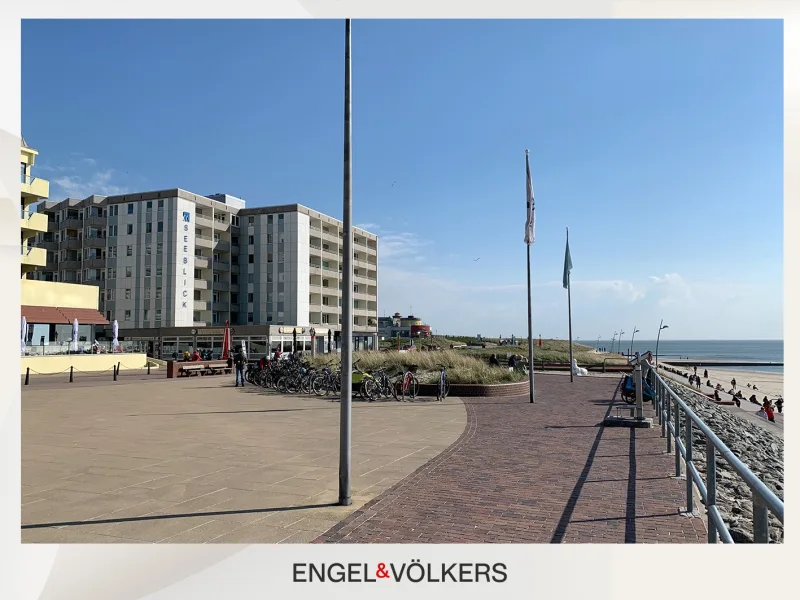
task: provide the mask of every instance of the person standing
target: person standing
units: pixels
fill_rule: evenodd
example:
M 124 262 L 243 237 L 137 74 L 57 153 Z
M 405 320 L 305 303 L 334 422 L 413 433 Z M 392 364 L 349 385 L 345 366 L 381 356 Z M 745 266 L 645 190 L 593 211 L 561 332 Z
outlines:
M 703 377 L 707 379 L 708 379 L 708 372 L 706 368 L 704 371 L 704 373 Z
M 783 401 L 782 397 L 780 397 L 776 400 L 775 404 L 779 413 L 782 413 L 782 409 L 784 401 Z
M 736 381 L 734 377 L 731 381 L 732 388 L 735 392 L 736 388 Z
M 766 414 L 767 419 L 771 422 L 775 423 L 774 412 L 771 402 L 768 400 L 764 402 L 763 409 Z
M 235 374 L 235 387 L 238 387 L 241 379 L 241 386 L 244 387 L 245 380 L 244 377 L 244 372 L 245 358 L 241 348 L 237 348 L 237 351 L 234 358 Z

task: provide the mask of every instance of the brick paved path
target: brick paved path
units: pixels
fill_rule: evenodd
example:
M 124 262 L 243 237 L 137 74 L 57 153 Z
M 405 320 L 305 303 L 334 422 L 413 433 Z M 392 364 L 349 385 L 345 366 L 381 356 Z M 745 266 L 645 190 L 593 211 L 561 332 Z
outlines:
M 595 377 L 579 378 L 572 385 L 565 375 L 537 375 L 537 404 L 531 405 L 527 398 L 464 399 L 468 414 L 465 432 L 450 448 L 323 534 L 314 542 L 391 543 L 537 543 L 588 542 L 606 543 L 703 542 L 706 534 L 704 519 L 679 513 L 685 505 L 685 481 L 674 479 L 674 456 L 666 455 L 659 429 L 603 428 L 602 419 L 608 413 L 620 379 Z

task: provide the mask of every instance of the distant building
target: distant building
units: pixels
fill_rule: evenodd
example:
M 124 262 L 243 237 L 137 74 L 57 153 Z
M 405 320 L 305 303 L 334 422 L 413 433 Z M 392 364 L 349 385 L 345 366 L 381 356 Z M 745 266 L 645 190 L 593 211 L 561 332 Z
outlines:
M 431 336 L 431 327 L 423 322 L 423 320 L 413 315 L 409 315 L 404 318 L 400 313 L 396 313 L 391 317 L 379 317 L 378 322 L 379 335 L 381 339 L 396 338 L 396 337 L 407 338 L 419 338 Z

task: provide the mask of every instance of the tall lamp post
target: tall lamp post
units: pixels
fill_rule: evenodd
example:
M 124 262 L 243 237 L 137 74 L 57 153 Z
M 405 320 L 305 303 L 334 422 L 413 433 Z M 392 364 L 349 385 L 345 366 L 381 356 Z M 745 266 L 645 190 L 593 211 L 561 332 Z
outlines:
M 611 347 L 611 351 L 613 354 L 614 350 L 614 344 L 615 344 L 618 333 L 615 331 L 611 341 L 612 341 Z
M 601 336 L 599 335 L 597 339 L 597 349 L 599 353 L 599 344 Z
M 622 336 L 623 336 L 625 332 L 624 331 L 620 331 L 618 343 L 618 351 L 621 352 L 621 344 Z
M 663 322 L 663 318 L 660 323 L 657 339 L 657 342 L 655 356 L 656 371 L 657 373 L 658 365 L 658 347 L 660 339 L 660 336 L 661 330 L 668 328 L 668 325 L 664 325 Z
M 631 346 L 629 352 L 629 356 L 633 355 L 634 353 L 634 344 L 635 334 L 640 331 L 634 325 L 634 331 L 632 335 L 632 339 Z

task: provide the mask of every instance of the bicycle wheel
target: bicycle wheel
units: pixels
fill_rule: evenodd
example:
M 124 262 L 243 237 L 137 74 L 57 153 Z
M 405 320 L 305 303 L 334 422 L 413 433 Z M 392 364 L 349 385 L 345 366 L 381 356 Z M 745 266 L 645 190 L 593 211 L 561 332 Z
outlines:
M 412 373 L 406 393 L 409 395 L 412 401 L 419 395 L 419 382 L 416 376 Z
M 361 395 L 363 399 L 369 402 L 372 402 L 380 395 L 378 385 L 375 380 L 371 379 L 365 379 L 362 383 L 360 390 Z
M 391 393 L 395 401 L 402 401 L 403 376 L 401 375 L 392 380 L 390 386 Z
M 444 382 L 440 382 L 440 389 L 439 396 L 440 394 L 439 400 L 442 401 L 448 396 L 450 389 L 450 384 L 449 380 L 445 374 L 442 381 Z
M 283 394 L 287 393 L 287 378 L 284 376 L 277 381 L 276 389 L 277 387 L 278 392 Z

